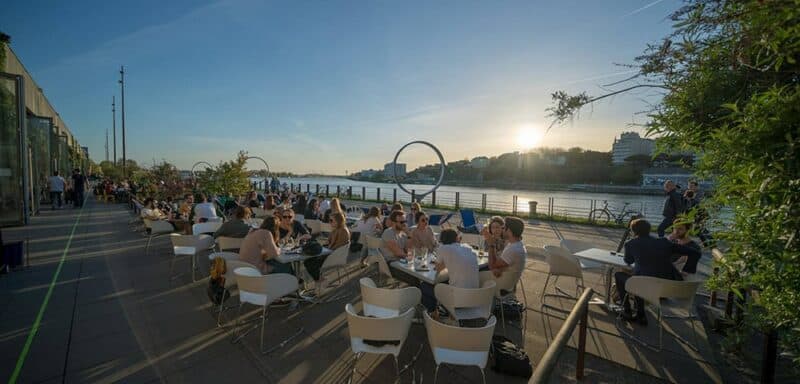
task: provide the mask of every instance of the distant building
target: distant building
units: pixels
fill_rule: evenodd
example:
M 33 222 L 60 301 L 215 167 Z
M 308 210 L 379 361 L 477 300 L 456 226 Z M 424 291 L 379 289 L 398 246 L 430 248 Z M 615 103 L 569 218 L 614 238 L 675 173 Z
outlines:
M 190 170 L 179 170 L 178 172 L 181 180 L 188 180 L 192 178 L 192 175 Z
M 479 156 L 481 157 L 476 157 L 471 160 L 470 162 L 470 166 L 471 168 L 480 169 L 484 169 L 488 167 L 489 165 L 489 158 L 485 156 Z
M 561 154 L 547 154 L 543 156 L 543 160 L 548 164 L 551 165 L 555 165 L 562 166 L 566 165 L 566 161 L 567 159 L 565 155 Z
M 644 155 L 651 156 L 655 148 L 655 140 L 643 138 L 636 132 L 623 132 L 617 140 L 616 137 L 612 147 L 612 164 L 616 165 L 623 164 L 628 157 L 635 155 Z
M 387 177 L 394 177 L 395 173 L 392 168 L 395 163 L 388 163 L 384 165 L 383 173 Z M 404 163 L 396 163 L 396 176 L 406 176 L 406 169 L 407 165 Z

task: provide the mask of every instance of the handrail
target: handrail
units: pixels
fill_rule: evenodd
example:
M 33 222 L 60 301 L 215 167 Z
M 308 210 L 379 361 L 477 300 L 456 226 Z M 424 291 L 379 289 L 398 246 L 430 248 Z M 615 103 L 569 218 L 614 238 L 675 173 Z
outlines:
M 583 379 L 583 374 L 587 323 L 588 321 L 588 304 L 594 292 L 591 288 L 587 288 L 582 294 L 573 308 L 566 320 L 544 354 L 532 376 L 531 383 L 543 383 L 548 382 L 551 374 L 563 349 L 569 341 L 576 326 L 580 320 L 580 329 L 578 351 L 578 355 L 576 367 L 576 379 Z

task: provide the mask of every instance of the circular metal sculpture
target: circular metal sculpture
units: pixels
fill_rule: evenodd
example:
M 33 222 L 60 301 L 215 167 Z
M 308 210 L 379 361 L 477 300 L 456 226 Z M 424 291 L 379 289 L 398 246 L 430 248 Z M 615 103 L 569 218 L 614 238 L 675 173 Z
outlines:
M 264 180 L 265 190 L 269 188 L 269 180 L 268 180 L 270 173 L 269 165 L 268 164 L 263 158 L 256 156 L 249 156 L 244 159 L 247 160 L 254 159 L 259 160 L 265 165 L 266 169 L 266 173 L 264 177 L 265 178 Z
M 213 164 L 212 166 L 210 163 L 203 161 L 199 161 L 192 165 L 190 172 L 193 180 L 195 179 L 195 175 L 194 171 L 195 167 L 201 164 L 203 164 L 207 165 L 207 168 L 213 168 Z
M 400 189 L 410 195 L 412 195 L 418 200 L 424 199 L 424 197 L 438 189 L 442 182 L 444 177 L 446 165 L 442 154 L 436 146 L 426 141 L 413 141 L 406 144 L 398 150 L 392 163 L 393 168 L 392 172 L 395 182 Z M 440 162 L 440 172 L 438 180 L 432 188 L 424 193 L 414 194 L 403 186 L 397 176 L 397 160 L 400 154 L 404 149 L 414 144 L 419 144 L 426 145 L 434 151 L 438 157 Z

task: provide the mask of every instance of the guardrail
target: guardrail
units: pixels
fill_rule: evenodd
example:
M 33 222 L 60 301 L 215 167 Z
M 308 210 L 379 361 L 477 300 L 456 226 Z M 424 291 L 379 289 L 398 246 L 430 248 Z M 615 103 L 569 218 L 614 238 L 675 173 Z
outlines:
M 579 334 L 576 369 L 576 379 L 581 380 L 584 375 L 584 370 L 586 337 L 588 321 L 588 304 L 594 292 L 591 288 L 587 288 L 582 294 L 575 305 L 564 323 L 539 362 L 533 374 L 531 383 L 547 383 L 549 379 L 562 351 L 569 341 L 576 326 L 579 325 Z
M 572 199 L 548 197 L 537 202 L 534 212 L 528 200 L 522 200 L 516 195 L 509 196 L 487 193 L 448 191 L 435 191 L 421 199 L 416 194 L 413 188 L 410 195 L 397 188 L 385 187 L 372 187 L 344 184 L 323 184 L 293 183 L 288 186 L 294 192 L 305 192 L 328 197 L 334 196 L 350 200 L 385 202 L 391 203 L 398 201 L 408 202 L 417 201 L 424 205 L 437 208 L 450 209 L 472 208 L 480 212 L 500 212 L 515 215 L 529 215 L 553 217 L 557 216 L 581 219 L 590 219 L 590 214 L 594 209 L 601 208 L 604 200 L 588 199 Z M 653 220 L 660 220 L 660 213 L 657 208 L 643 203 L 639 203 L 628 206 L 628 210 L 637 211 Z M 617 201 L 608 201 L 608 208 L 615 213 L 619 213 L 624 206 L 625 202 Z M 260 191 L 261 183 L 254 181 L 254 188 Z

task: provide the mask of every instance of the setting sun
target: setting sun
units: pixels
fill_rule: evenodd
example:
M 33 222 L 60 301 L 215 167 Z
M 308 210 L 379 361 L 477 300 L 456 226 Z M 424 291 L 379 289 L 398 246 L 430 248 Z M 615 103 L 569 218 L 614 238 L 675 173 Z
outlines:
M 525 126 L 520 128 L 517 137 L 517 144 L 524 149 L 529 149 L 538 146 L 541 141 L 543 136 L 542 132 L 538 128 L 531 126 Z

